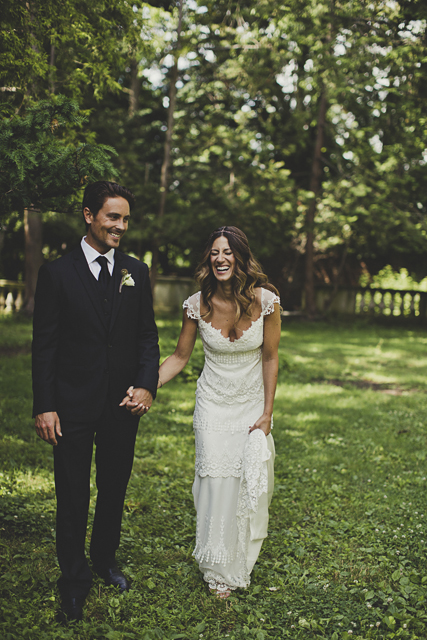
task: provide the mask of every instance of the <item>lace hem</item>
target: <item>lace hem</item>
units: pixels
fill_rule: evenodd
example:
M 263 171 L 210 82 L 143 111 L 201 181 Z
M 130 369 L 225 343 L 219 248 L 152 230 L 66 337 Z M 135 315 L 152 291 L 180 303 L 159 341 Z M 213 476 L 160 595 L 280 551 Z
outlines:
M 202 478 L 206 477 L 215 478 L 228 478 L 232 477 L 236 478 L 240 478 L 241 474 L 241 462 L 237 467 L 230 466 L 225 465 L 227 464 L 219 465 L 212 464 L 210 463 L 201 462 L 195 464 L 195 473 Z
M 234 590 L 238 588 L 245 588 L 249 586 L 250 582 L 246 582 L 243 578 L 239 577 L 235 580 L 233 585 L 228 584 L 224 582 L 224 577 L 217 573 L 209 570 L 203 573 L 203 578 L 208 584 L 210 589 L 212 589 L 223 592 L 229 590 Z
M 203 519 L 197 517 L 196 538 L 196 544 L 193 555 L 199 564 L 204 563 L 218 564 L 225 565 L 231 563 L 235 560 L 236 554 L 236 549 L 232 549 L 228 548 L 225 542 L 225 533 L 226 525 L 224 516 L 220 517 L 219 523 L 217 518 L 207 516 Z M 219 539 L 214 543 L 214 539 L 219 532 Z M 204 520 L 204 526 L 203 528 L 201 520 Z M 205 537 L 205 542 L 201 539 Z
M 232 443 L 225 442 L 218 451 L 214 453 L 211 446 L 206 446 L 203 438 L 196 438 L 195 448 L 196 452 L 196 457 L 195 470 L 196 474 L 202 477 L 207 476 L 218 478 L 234 477 L 239 478 L 241 474 L 242 466 L 242 452 L 234 449 Z
M 209 548 L 209 545 L 204 545 L 204 546 L 196 541 L 196 546 L 192 554 L 196 561 L 200 564 L 204 562 L 214 564 L 218 564 L 225 565 L 230 563 L 235 560 L 235 555 L 232 551 L 228 551 L 224 548 L 225 549 L 213 549 Z

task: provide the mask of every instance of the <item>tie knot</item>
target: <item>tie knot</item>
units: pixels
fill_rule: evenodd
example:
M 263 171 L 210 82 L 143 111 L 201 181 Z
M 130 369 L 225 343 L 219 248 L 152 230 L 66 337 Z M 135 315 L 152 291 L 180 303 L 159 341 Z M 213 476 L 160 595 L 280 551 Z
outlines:
M 102 269 L 108 268 L 108 259 L 104 256 L 99 256 L 96 260 L 101 266 Z

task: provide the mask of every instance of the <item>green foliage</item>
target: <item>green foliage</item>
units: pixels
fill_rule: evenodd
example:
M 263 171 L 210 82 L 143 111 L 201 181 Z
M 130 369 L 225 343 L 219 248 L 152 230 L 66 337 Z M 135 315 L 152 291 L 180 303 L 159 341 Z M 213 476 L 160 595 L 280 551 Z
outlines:
M 0 345 L 0 411 L 1 455 L 0 596 L 6 604 L 0 616 L 0 636 L 11 640 L 51 638 L 163 640 L 283 639 L 364 640 L 422 640 L 427 636 L 425 506 L 427 468 L 426 443 L 426 411 L 427 335 L 424 329 L 398 329 L 365 324 L 284 323 L 280 350 L 281 366 L 275 409 L 276 483 L 270 515 L 269 533 L 247 591 L 236 591 L 226 603 L 209 596 L 191 554 L 194 545 L 195 517 L 191 494 L 194 459 L 192 421 L 195 386 L 190 374 L 160 389 L 154 408 L 141 420 L 133 472 L 126 499 L 119 559 L 133 581 L 133 589 L 122 597 L 96 578 L 88 599 L 83 623 L 65 630 L 54 622 L 59 600 L 55 582 L 58 576 L 54 545 L 54 497 L 51 449 L 35 437 L 31 419 L 29 358 L 30 324 L 1 318 Z M 179 320 L 161 319 L 159 325 L 163 358 L 172 351 L 179 333 Z M 193 367 L 200 367 L 201 343 L 197 342 Z
M 154 238 L 161 238 L 160 272 L 192 273 L 207 233 L 221 224 L 236 224 L 244 229 L 258 258 L 283 293 L 302 286 L 306 212 L 313 199 L 310 182 L 321 95 L 326 92 L 328 101 L 323 153 L 322 191 L 318 198 L 315 224 L 316 276 L 321 281 L 333 281 L 343 258 L 352 266 L 340 274 L 355 285 L 364 261 L 372 274 L 387 264 L 406 268 L 420 279 L 427 274 L 426 179 L 425 50 L 425 20 L 420 18 L 421 2 L 385 2 L 292 0 L 286 3 L 210 1 L 184 4 L 182 38 L 176 51 L 177 4 L 168 2 L 151 3 L 97 0 L 86 4 L 74 0 L 22 3 L 5 0 L 1 18 L 0 54 L 2 58 L 0 106 L 7 115 L 20 113 L 30 104 L 56 92 L 78 99 L 91 116 L 81 131 L 81 139 L 93 138 L 116 149 L 115 167 L 121 180 L 137 194 L 137 205 L 124 246 L 140 257 L 152 249 Z M 180 57 L 180 71 L 172 141 L 172 165 L 164 221 L 158 222 L 160 172 L 163 158 L 172 52 Z M 52 220 L 49 244 L 59 250 L 63 229 Z
M 2 151 L 0 155 L 0 207 L 3 214 L 29 207 L 42 210 L 66 208 L 72 196 L 87 182 L 109 174 L 114 174 L 114 169 L 110 159 L 111 155 L 115 153 L 113 149 L 104 145 L 86 144 L 70 144 L 66 137 L 70 129 L 74 130 L 82 126 L 86 118 L 79 110 L 77 103 L 63 96 L 54 96 L 49 100 L 41 101 L 29 108 L 24 116 L 15 116 L 0 122 L 0 144 Z
M 410 275 L 407 269 L 403 268 L 398 272 L 394 271 L 391 265 L 387 265 L 376 274 L 371 279 L 368 274 L 363 274 L 360 280 L 360 285 L 365 286 L 369 285 L 373 288 L 385 288 L 401 290 L 406 290 L 427 291 L 427 278 L 425 278 L 419 282 Z
M 5 113 L 11 114 L 24 101 L 42 99 L 57 89 L 70 97 L 78 98 L 87 93 L 99 97 L 108 91 L 121 91 L 121 86 L 118 79 L 123 55 L 135 46 L 139 38 L 141 23 L 141 13 L 133 10 L 142 4 L 137 0 L 131 4 L 120 0 L 99 0 L 89 3 L 83 3 L 78 0 L 34 0 L 30 3 L 3 0 L 1 16 L 0 61 L 0 81 L 8 88 L 0 95 L 0 106 Z
M 195 5 L 185 3 L 180 51 L 180 74 L 174 123 L 171 177 L 162 232 L 162 265 L 165 273 L 181 270 L 176 256 L 184 257 L 189 271 L 195 266 L 202 242 L 213 228 L 226 223 L 241 226 L 271 277 L 285 289 L 301 283 L 301 255 L 304 250 L 305 214 L 312 200 L 310 180 L 320 97 L 325 90 L 328 98 L 323 156 L 323 190 L 318 200 L 315 227 L 319 269 L 316 275 L 333 280 L 337 262 L 345 252 L 356 270 L 363 259 L 373 272 L 393 259 L 424 275 L 427 267 L 419 262 L 427 247 L 425 208 L 425 73 L 424 56 L 425 22 L 414 19 L 404 3 L 334 2 L 295 1 L 282 4 L 268 1 L 229 3 L 215 0 Z M 167 12 L 146 5 L 138 78 L 139 105 L 130 117 L 125 95 L 108 96 L 104 111 L 94 112 L 90 120 L 100 139 L 120 150 L 117 162 L 124 181 L 138 193 L 140 224 L 125 240 L 136 254 L 143 256 L 160 227 L 157 217 L 163 139 L 167 121 L 167 96 L 178 9 Z M 121 76 L 126 87 L 133 91 L 131 68 L 127 61 Z

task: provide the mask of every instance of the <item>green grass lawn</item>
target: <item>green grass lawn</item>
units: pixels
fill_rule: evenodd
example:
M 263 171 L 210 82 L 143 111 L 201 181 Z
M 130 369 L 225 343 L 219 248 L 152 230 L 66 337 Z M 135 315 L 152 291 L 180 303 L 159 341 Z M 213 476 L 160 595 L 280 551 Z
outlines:
M 86 605 L 84 623 L 63 629 L 54 622 L 59 601 L 55 583 L 58 576 L 54 545 L 55 509 L 51 448 L 36 437 L 31 417 L 30 346 L 31 328 L 27 321 L 6 319 L 0 321 L 0 370 L 1 502 L 0 639 L 5 640 L 73 638 L 79 639 L 144 640 L 183 638 L 187 640 L 312 638 L 343 639 L 427 638 L 427 517 L 426 488 L 427 332 L 422 329 L 386 326 L 362 322 L 333 324 L 284 321 L 280 351 L 280 374 L 275 407 L 276 481 L 268 534 L 248 590 L 236 591 L 227 602 L 210 597 L 192 557 L 195 531 L 195 516 L 191 493 L 194 458 L 192 423 L 195 383 L 203 362 L 200 340 L 185 373 L 161 390 L 151 412 L 141 420 L 133 474 L 127 494 L 119 559 L 133 581 L 133 589 L 122 597 L 96 578 Z M 162 356 L 170 354 L 179 332 L 179 320 L 159 320 Z

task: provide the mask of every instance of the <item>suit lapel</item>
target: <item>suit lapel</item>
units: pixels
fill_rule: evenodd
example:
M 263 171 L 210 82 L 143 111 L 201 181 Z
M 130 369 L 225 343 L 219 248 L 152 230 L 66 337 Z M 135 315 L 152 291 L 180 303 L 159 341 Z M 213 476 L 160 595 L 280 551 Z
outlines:
M 93 306 L 101 321 L 103 326 L 108 330 L 108 320 L 105 315 L 102 306 L 101 296 L 100 296 L 96 280 L 91 272 L 84 254 L 80 246 L 78 247 L 74 256 L 74 265 L 79 276 L 85 288 Z
M 113 290 L 112 309 L 111 318 L 109 326 L 109 331 L 111 332 L 118 313 L 121 305 L 122 298 L 122 294 L 119 292 L 120 284 L 122 276 L 121 271 L 123 267 L 123 262 L 124 254 L 119 253 L 116 249 L 115 253 L 114 268 L 112 277 L 113 283 Z

